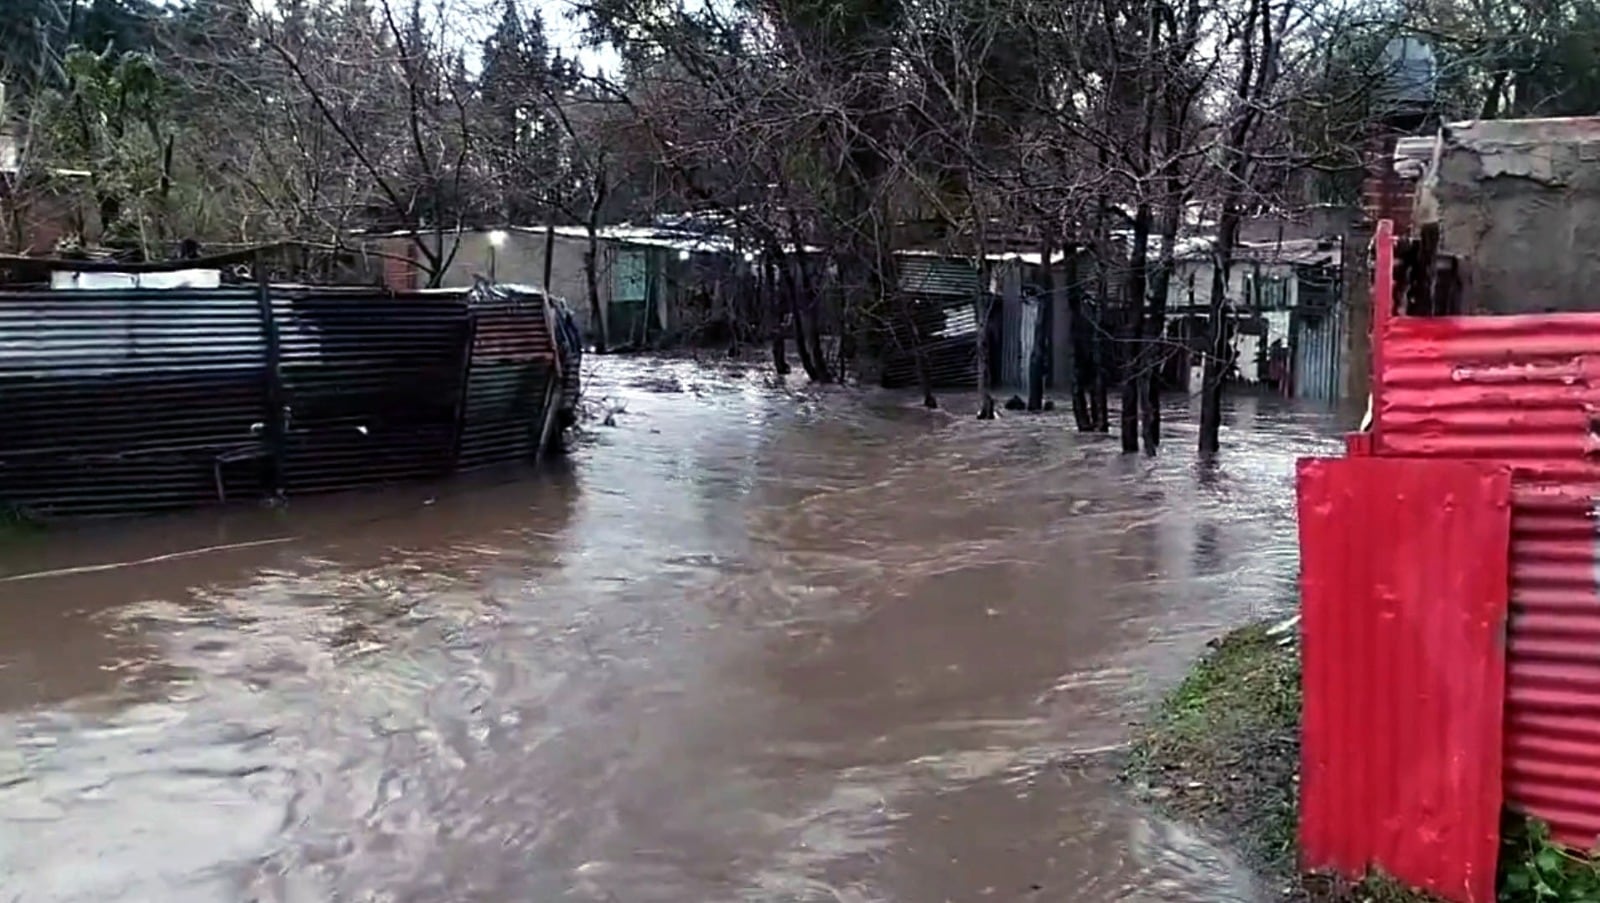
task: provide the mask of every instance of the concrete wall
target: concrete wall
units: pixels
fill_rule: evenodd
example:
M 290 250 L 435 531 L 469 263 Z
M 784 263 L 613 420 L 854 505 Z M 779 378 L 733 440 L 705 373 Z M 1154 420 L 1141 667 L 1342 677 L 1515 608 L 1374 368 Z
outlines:
M 1600 118 L 1480 121 L 1445 128 L 1439 165 L 1423 187 L 1436 201 L 1443 253 L 1458 255 L 1463 267 L 1465 304 L 1471 312 L 1502 313 L 1600 309 L 1600 296 L 1592 288 L 1600 272 Z
M 496 281 L 538 287 L 542 286 L 546 237 L 542 231 L 517 230 L 506 233 L 504 242 L 496 249 L 490 244 L 488 232 L 469 232 L 461 236 L 455 257 L 447 269 L 443 285 L 447 287 L 466 287 L 472 285 L 476 276 L 493 277 Z M 581 328 L 590 332 L 591 312 L 588 297 L 583 262 L 589 244 L 586 237 L 558 233 L 554 238 L 550 288 L 551 294 L 568 302 Z M 598 274 L 602 307 L 610 299 L 612 250 L 606 242 L 601 242 Z
M 735 317 L 742 323 L 760 323 L 763 312 L 754 306 L 758 299 L 751 266 L 726 253 L 688 252 L 663 241 L 644 243 L 602 238 L 598 244 L 597 278 L 600 308 L 605 312 L 612 346 L 628 342 L 663 343 L 697 339 L 706 324 Z M 442 287 L 470 287 L 479 278 L 539 288 L 543 284 L 546 236 L 542 228 L 506 229 L 498 246 L 491 243 L 488 230 L 443 237 L 446 249 L 455 241 L 455 251 L 442 280 Z M 567 301 L 584 333 L 597 339 L 583 262 L 590 244 L 581 227 L 559 227 L 552 241 L 550 294 Z M 400 258 L 385 260 L 384 282 L 392 288 L 414 288 L 419 282 L 416 271 L 404 258 L 416 258 L 414 242 L 409 238 L 389 236 L 377 243 L 385 253 Z M 618 298 L 623 254 L 637 257 L 639 280 L 634 282 L 648 298 Z

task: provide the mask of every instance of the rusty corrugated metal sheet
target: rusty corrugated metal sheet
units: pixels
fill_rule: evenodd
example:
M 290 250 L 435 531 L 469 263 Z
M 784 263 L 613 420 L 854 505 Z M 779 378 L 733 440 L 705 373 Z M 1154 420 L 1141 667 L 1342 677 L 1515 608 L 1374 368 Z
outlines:
M 550 321 L 550 312 L 542 295 L 505 294 L 481 298 L 473 304 L 473 336 L 459 454 L 460 467 L 469 468 L 515 460 L 533 460 L 538 454 L 554 388 L 551 381 L 559 378 L 558 352 Z
M 1302 460 L 1298 480 L 1302 573 L 1304 724 L 1302 755 L 1302 852 L 1305 866 L 1360 878 L 1372 867 L 1461 903 L 1493 901 L 1499 834 L 1505 653 L 1501 640 L 1506 610 L 1511 470 L 1487 463 L 1358 458 Z
M 1515 467 L 1516 485 L 1511 555 L 1512 575 L 1505 784 L 1507 800 L 1515 807 L 1548 821 L 1559 839 L 1586 849 L 1600 836 L 1600 600 L 1596 584 L 1597 552 L 1594 501 L 1600 494 L 1600 444 L 1594 431 L 1600 412 L 1600 314 L 1574 313 L 1491 317 L 1393 318 L 1381 325 L 1382 367 L 1375 395 L 1376 455 L 1497 460 Z
M 0 293 L 0 509 L 42 519 L 126 514 L 439 476 L 460 467 L 538 458 L 553 432 L 555 400 L 565 388 L 576 402 L 578 373 L 561 383 L 552 309 L 543 296 L 495 290 L 394 293 L 384 290 L 258 286 L 250 288 Z
M 163 290 L 0 292 L 0 510 L 14 508 L 32 517 L 53 518 L 153 512 L 202 504 L 222 496 L 257 491 L 261 482 L 259 425 L 268 410 L 261 375 L 267 356 L 256 292 L 236 289 Z
M 282 488 L 290 495 L 441 476 L 452 470 L 468 349 L 467 292 L 397 293 L 327 289 L 274 291 L 272 298 L 273 315 L 281 333 L 281 381 L 285 410 Z

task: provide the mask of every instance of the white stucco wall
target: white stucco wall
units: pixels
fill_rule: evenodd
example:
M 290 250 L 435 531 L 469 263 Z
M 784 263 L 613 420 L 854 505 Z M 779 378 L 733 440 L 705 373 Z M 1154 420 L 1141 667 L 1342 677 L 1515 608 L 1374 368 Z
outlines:
M 1290 309 L 1298 303 L 1298 285 L 1293 266 L 1289 264 L 1260 264 L 1250 261 L 1241 261 L 1231 266 L 1229 275 L 1228 298 L 1237 305 L 1247 302 L 1248 283 L 1251 277 L 1258 275 L 1264 279 L 1276 277 L 1284 280 L 1284 297 L 1287 308 L 1279 310 L 1263 310 L 1259 312 L 1266 325 L 1266 333 L 1260 336 L 1239 334 L 1234 338 L 1233 347 L 1237 353 L 1239 379 L 1247 383 L 1258 383 L 1265 375 L 1258 360 L 1260 349 L 1278 340 L 1287 345 L 1290 338 Z M 1213 270 L 1210 261 L 1179 261 L 1168 289 L 1168 310 L 1173 315 L 1180 315 L 1195 305 L 1206 306 L 1210 304 Z M 1190 280 L 1192 276 L 1193 290 L 1191 295 Z
M 493 278 L 499 282 L 542 287 L 544 270 L 545 233 L 535 230 L 512 230 L 505 233 L 504 241 L 496 248 L 490 242 L 488 232 L 470 232 L 462 235 L 454 258 L 447 269 L 443 284 L 448 287 L 466 287 L 473 284 L 475 277 Z M 554 236 L 550 286 L 550 294 L 567 301 L 582 328 L 588 332 L 591 318 L 584 267 L 588 241 L 586 236 L 569 234 L 565 229 Z M 601 242 L 598 278 L 602 307 L 610 299 L 612 250 L 607 242 Z

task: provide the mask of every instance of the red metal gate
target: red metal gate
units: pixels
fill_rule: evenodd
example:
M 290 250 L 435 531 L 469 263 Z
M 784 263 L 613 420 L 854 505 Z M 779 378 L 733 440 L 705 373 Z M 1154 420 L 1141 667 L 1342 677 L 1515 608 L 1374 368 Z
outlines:
M 1304 657 L 1301 843 L 1306 868 L 1329 868 L 1354 878 L 1375 867 L 1405 882 L 1466 903 L 1493 901 L 1502 793 L 1501 766 L 1512 481 L 1509 467 L 1463 461 L 1356 457 L 1303 460 L 1298 475 Z

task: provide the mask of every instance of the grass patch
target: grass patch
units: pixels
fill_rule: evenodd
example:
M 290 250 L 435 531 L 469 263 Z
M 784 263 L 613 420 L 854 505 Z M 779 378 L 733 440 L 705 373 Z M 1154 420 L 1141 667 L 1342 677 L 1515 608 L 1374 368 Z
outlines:
M 1165 698 L 1148 723 L 1137 733 L 1123 777 L 1137 794 L 1168 814 L 1199 825 L 1217 836 L 1229 838 L 1245 861 L 1281 891 L 1281 899 L 1378 903 L 1416 903 L 1430 899 L 1380 875 L 1353 885 L 1319 876 L 1300 876 L 1297 867 L 1298 764 L 1301 698 L 1298 644 L 1287 643 L 1266 624 L 1253 624 L 1216 639 L 1180 685 Z
M 1232 842 L 1245 861 L 1279 890 L 1281 900 L 1326 903 L 1423 903 L 1433 898 L 1378 874 L 1353 885 L 1327 876 L 1297 873 L 1298 761 L 1302 698 L 1298 644 L 1286 644 L 1264 624 L 1254 624 L 1215 640 L 1184 680 L 1160 705 L 1136 736 L 1123 776 L 1135 793 L 1169 815 L 1190 822 Z M 1545 824 L 1508 813 L 1502 827 L 1498 889 L 1500 903 L 1600 903 L 1600 856 L 1555 844 Z

